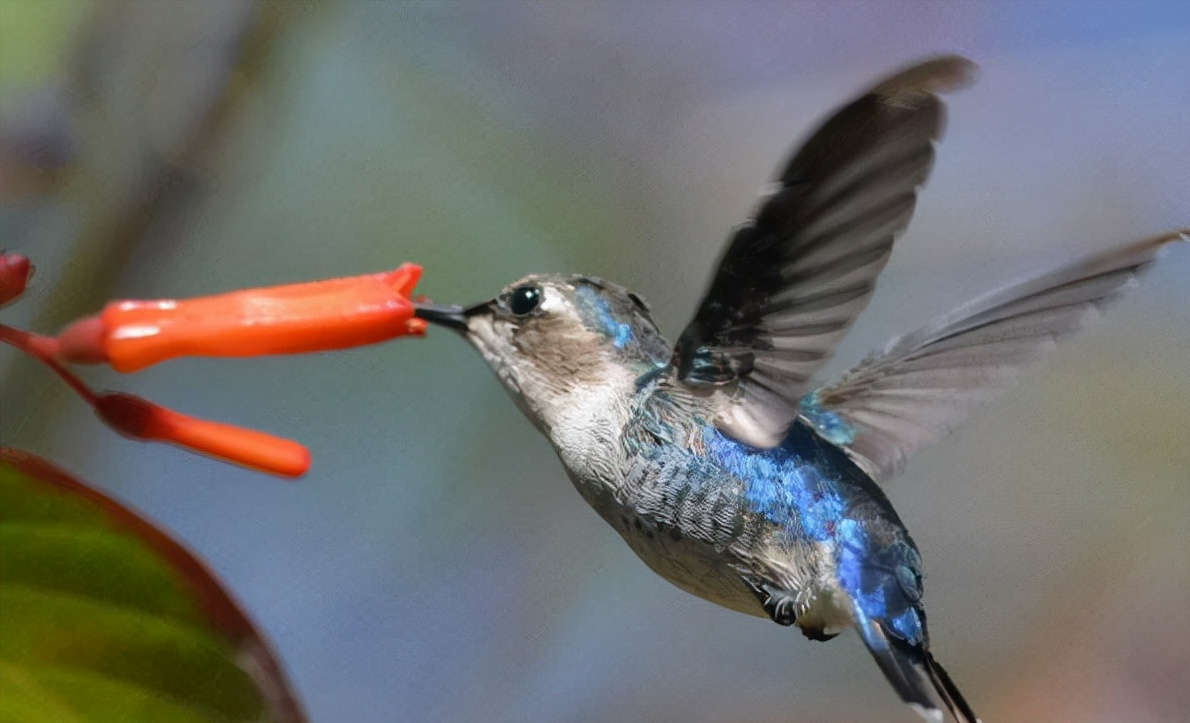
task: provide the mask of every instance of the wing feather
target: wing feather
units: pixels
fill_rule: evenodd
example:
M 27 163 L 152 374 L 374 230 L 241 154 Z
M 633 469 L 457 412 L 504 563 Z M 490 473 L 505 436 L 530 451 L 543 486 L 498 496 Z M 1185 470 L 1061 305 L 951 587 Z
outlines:
M 1190 228 L 1140 241 L 1093 257 L 974 300 L 913 333 L 897 338 L 839 379 L 802 400 L 803 418 L 842 446 L 870 472 L 884 480 L 897 474 L 912 455 L 948 434 L 974 410 L 995 399 L 1027 365 L 1047 354 L 1057 343 L 1092 320 L 1153 262 L 1160 250 L 1172 242 L 1190 237 Z
M 779 174 L 776 192 L 763 202 L 752 221 L 735 230 L 701 305 L 675 347 L 673 364 L 678 382 L 718 393 L 721 412 L 715 423 L 727 434 L 756 446 L 770 447 L 778 444 L 799 412 L 799 401 L 809 389 L 809 378 L 828 357 L 871 298 L 876 279 L 888 260 L 894 238 L 906 227 L 913 213 L 918 189 L 925 183 L 934 162 L 934 143 L 942 132 L 944 109 L 936 93 L 956 87 L 969 80 L 974 66 L 964 59 L 948 56 L 926 61 L 892 76 L 834 114 L 805 143 Z

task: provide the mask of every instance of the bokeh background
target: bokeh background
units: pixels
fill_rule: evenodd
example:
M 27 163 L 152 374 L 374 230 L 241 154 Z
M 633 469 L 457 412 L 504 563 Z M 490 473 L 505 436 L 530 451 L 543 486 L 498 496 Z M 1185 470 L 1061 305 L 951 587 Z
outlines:
M 426 266 L 421 289 L 440 301 L 478 301 L 528 271 L 576 270 L 616 279 L 650 299 L 664 329 L 676 334 L 693 308 L 729 228 L 744 217 L 779 160 L 816 119 L 892 68 L 929 53 L 962 52 L 982 64 L 980 83 L 950 98 L 951 126 L 912 229 L 901 239 L 871 308 L 845 343 L 834 370 L 967 298 L 1084 253 L 1190 223 L 1190 3 L 949 3 L 679 3 L 112 2 L 9 0 L 0 5 L 0 243 L 36 260 L 36 287 L 5 319 L 48 332 L 114 298 L 188 295 L 378 270 L 413 260 Z M 314 721 L 911 721 L 854 635 L 824 645 L 691 597 L 652 575 L 574 493 L 547 444 L 520 416 L 476 355 L 446 333 L 372 348 L 298 358 L 175 361 L 129 377 L 85 369 L 89 381 L 138 393 L 185 412 L 272 431 L 309 443 L 316 461 L 309 476 L 292 485 L 173 450 L 118 439 L 40 367 L 0 349 L 2 441 L 41 453 L 157 519 L 209 560 L 273 639 Z M 924 553 L 934 649 L 986 721 L 1172 723 L 1190 708 L 1190 248 L 1177 248 L 1094 332 L 1067 344 L 1002 403 L 914 462 L 888 489 Z

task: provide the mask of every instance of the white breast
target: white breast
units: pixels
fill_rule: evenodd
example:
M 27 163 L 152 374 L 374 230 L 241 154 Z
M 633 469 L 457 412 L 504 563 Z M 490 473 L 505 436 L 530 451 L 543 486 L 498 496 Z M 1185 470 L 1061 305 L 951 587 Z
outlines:
M 609 380 L 606 384 L 578 389 L 553 404 L 548 434 L 560 457 L 577 485 L 598 484 L 613 491 L 622 486 L 626 462 L 621 440 L 622 431 L 629 417 L 629 397 L 623 392 L 618 380 Z

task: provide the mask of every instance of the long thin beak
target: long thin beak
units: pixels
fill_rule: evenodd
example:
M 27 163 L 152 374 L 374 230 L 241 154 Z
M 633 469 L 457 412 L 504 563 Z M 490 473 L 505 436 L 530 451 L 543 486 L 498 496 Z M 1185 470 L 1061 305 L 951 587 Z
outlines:
M 466 313 L 467 309 L 457 305 L 448 305 L 414 302 L 414 316 L 430 323 L 439 325 L 459 331 L 466 331 L 467 327 Z

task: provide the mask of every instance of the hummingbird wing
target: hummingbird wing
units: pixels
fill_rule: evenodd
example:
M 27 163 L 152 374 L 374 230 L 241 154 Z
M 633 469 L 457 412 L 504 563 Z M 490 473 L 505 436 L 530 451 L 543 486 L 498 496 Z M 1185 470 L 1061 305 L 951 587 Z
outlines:
M 944 106 L 935 93 L 960 86 L 972 76 L 975 65 L 954 55 L 931 59 L 891 76 L 833 115 L 801 147 L 778 176 L 776 191 L 762 203 L 752 220 L 735 230 L 698 310 L 675 346 L 673 361 L 677 379 L 690 388 L 718 391 L 723 398 L 716 424 L 727 435 L 760 448 L 777 446 L 799 412 L 799 401 L 809 389 L 808 378 L 826 360 L 872 296 L 876 278 L 887 262 L 894 238 L 907 226 L 914 210 L 917 192 L 930 172 L 944 121 Z
M 840 445 L 876 479 L 887 479 L 897 474 L 912 455 L 953 431 L 973 410 L 995 399 L 1026 365 L 1042 357 L 1061 340 L 1086 324 L 1135 280 L 1164 246 L 1176 240 L 1190 240 L 1190 227 L 1126 245 L 971 301 L 915 332 L 892 340 L 882 351 L 872 355 L 831 384 L 809 395 L 803 402 L 803 418 L 828 439 Z

